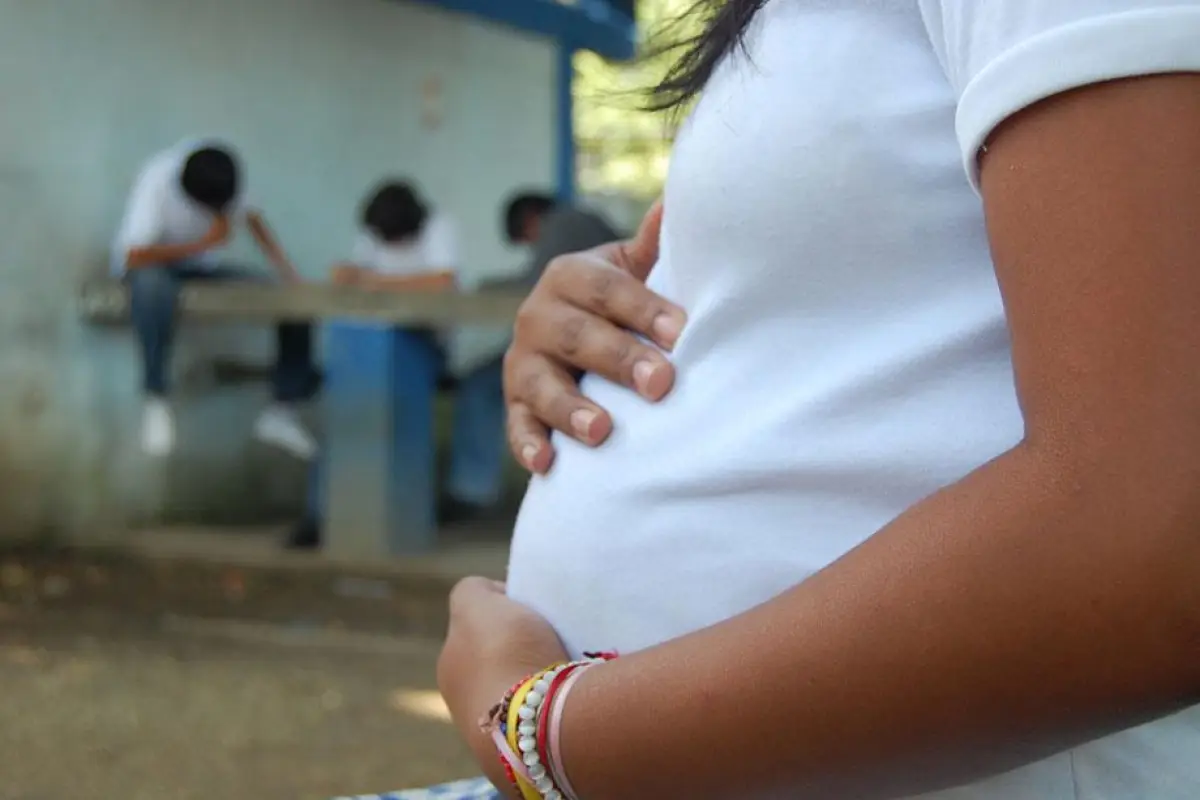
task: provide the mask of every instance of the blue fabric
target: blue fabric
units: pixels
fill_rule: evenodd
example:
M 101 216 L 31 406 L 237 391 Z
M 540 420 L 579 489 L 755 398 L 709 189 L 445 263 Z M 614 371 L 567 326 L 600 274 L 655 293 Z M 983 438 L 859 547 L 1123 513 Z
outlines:
M 265 278 L 233 267 L 213 267 L 185 262 L 161 266 L 151 266 L 129 271 L 124 277 L 130 288 L 132 322 L 142 348 L 143 362 L 143 388 L 146 394 L 163 397 L 169 392 L 169 365 L 175 329 L 179 291 L 185 283 L 196 281 L 261 281 Z M 308 399 L 316 390 L 316 372 L 312 362 L 311 327 L 303 323 L 285 323 L 277 326 L 277 353 L 272 383 L 274 399 L 281 402 L 294 402 Z
M 484 778 L 470 779 L 426 788 L 394 792 L 384 794 L 337 798 L 334 800 L 502 800 L 503 796 Z
M 502 382 L 502 362 L 497 359 L 474 370 L 460 379 L 455 392 L 450 460 L 447 491 L 453 499 L 482 506 L 489 506 L 499 501 L 502 489 L 505 446 L 505 412 Z

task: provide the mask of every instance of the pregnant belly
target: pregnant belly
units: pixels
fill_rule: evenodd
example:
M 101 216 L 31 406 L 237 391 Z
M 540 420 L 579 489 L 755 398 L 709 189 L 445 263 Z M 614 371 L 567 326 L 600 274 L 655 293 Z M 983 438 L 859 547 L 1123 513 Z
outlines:
M 763 431 L 723 431 L 720 423 L 711 425 L 703 443 L 681 433 L 684 420 L 703 413 L 682 400 L 669 407 L 648 405 L 624 390 L 594 382 L 587 391 L 622 423 L 607 445 L 595 451 L 561 438 L 556 442 L 558 456 L 550 476 L 532 480 L 515 529 L 508 579 L 509 594 L 547 616 L 572 652 L 614 648 L 624 652 L 643 648 L 725 619 L 777 595 L 844 553 L 890 518 L 892 507 L 873 507 L 842 482 L 827 483 L 824 466 L 806 465 L 795 448 L 784 448 L 788 464 L 770 456 L 744 462 L 731 458 L 726 437 L 736 437 L 754 447 L 759 436 L 778 437 L 767 420 Z
M 650 405 L 625 389 L 595 378 L 585 379 L 584 391 L 611 412 L 618 425 L 609 441 L 595 451 L 560 436 L 552 474 L 532 481 L 516 525 L 509 572 L 509 592 L 550 619 L 571 650 L 639 649 L 718 622 L 776 596 L 843 555 L 916 502 L 999 454 L 1019 438 L 1020 427 L 1005 358 L 988 365 L 952 370 L 935 382 L 922 373 L 909 385 L 895 377 L 879 388 L 863 377 L 858 385 L 818 385 L 808 396 L 796 387 L 741 380 L 732 365 L 695 364 L 665 402 Z M 854 414 L 827 398 L 849 398 Z

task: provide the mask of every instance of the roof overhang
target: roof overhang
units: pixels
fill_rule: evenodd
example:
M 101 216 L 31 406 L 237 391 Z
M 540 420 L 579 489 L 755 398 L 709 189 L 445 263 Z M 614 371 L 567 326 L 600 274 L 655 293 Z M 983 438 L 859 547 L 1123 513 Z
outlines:
M 574 48 L 590 50 L 606 58 L 617 60 L 628 60 L 636 53 L 637 31 L 634 20 L 607 0 L 474 0 L 417 0 L 452 12 L 468 14 L 528 32 L 556 39 Z

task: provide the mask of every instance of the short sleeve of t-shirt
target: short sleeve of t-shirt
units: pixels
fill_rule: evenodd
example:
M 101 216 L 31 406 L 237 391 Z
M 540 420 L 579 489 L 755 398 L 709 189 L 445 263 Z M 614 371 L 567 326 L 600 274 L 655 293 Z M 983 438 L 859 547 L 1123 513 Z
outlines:
M 958 138 L 972 183 L 977 183 L 977 155 L 992 130 L 1012 113 L 1063 91 L 1112 79 L 1172 72 L 1200 71 L 1200 0 L 921 0 L 921 9 L 932 43 L 959 98 L 956 123 Z
M 365 231 L 361 231 L 356 238 L 352 248 L 350 258 L 351 263 L 369 269 L 378 269 L 379 258 L 378 247 L 372 236 Z
M 123 261 L 128 251 L 133 248 L 150 246 L 159 243 L 163 233 L 163 216 L 164 196 L 169 187 L 168 183 L 171 178 L 170 165 L 161 159 L 157 159 L 147 164 L 135 179 L 114 244 L 115 254 Z
M 432 216 L 421 235 L 421 257 L 427 270 L 433 272 L 450 271 L 457 274 L 460 266 L 460 252 L 456 226 L 449 216 L 440 213 Z

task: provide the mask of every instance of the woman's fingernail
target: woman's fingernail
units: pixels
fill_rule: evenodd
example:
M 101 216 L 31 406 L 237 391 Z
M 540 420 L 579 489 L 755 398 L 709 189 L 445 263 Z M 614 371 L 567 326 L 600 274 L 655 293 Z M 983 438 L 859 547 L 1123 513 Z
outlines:
M 590 429 L 597 417 L 596 413 L 589 409 L 578 409 L 570 414 L 570 424 L 572 428 L 579 437 L 586 440 L 590 439 Z
M 522 458 L 526 468 L 533 469 L 534 461 L 539 451 L 538 445 L 528 444 L 521 449 Z
M 650 383 L 654 376 L 656 368 L 656 365 L 649 361 L 642 360 L 635 363 L 633 370 L 633 379 L 635 387 L 642 395 L 648 395 L 650 391 Z
M 673 315 L 668 313 L 662 313 L 655 318 L 652 324 L 652 332 L 661 345 L 673 346 L 682 331 L 682 322 Z

